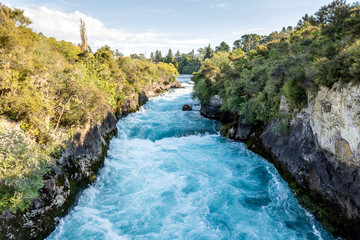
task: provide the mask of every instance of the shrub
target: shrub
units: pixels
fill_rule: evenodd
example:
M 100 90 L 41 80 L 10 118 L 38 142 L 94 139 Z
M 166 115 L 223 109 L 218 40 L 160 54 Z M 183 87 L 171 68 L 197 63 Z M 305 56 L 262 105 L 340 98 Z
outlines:
M 22 130 L 17 127 L 5 126 L 1 123 L 0 128 L 0 208 L 0 212 L 4 209 L 12 209 L 15 213 L 18 209 L 23 210 L 30 204 L 32 199 L 38 196 L 38 191 L 43 185 L 43 176 L 48 170 L 48 164 L 50 159 L 40 147 L 27 138 Z
M 293 79 L 289 79 L 291 80 L 286 81 L 282 88 L 282 92 L 286 97 L 289 101 L 297 106 L 301 106 L 304 104 L 304 100 L 306 103 L 306 94 L 304 90 L 303 90 L 298 82 Z

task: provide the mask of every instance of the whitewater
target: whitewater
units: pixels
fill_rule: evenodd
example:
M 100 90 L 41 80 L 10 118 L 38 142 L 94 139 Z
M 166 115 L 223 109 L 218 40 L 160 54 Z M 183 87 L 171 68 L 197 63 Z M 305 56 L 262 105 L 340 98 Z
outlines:
M 171 90 L 159 96 L 150 99 L 140 110 L 120 120 L 117 125 L 118 135 L 112 139 L 104 165 L 94 183 L 81 193 L 76 204 L 47 239 L 52 240 L 79 239 L 109 240 L 126 239 L 252 239 L 310 239 L 323 240 L 334 239 L 313 216 L 300 206 L 287 184 L 279 175 L 273 165 L 258 155 L 248 150 L 245 144 L 229 140 L 219 135 L 219 122 L 203 118 L 199 112 L 197 102 L 191 98 L 193 84 L 190 75 L 183 75 L 178 78 L 185 88 Z M 195 111 L 185 112 L 180 110 L 184 104 L 194 104 Z

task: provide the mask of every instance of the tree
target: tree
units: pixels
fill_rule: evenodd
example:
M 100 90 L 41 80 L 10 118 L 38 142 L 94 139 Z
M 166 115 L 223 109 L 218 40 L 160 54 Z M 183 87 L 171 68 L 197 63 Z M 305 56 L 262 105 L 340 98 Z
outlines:
M 190 60 L 196 60 L 197 58 L 195 54 L 195 52 L 193 48 L 187 55 L 188 56 Z
M 165 56 L 164 61 L 166 63 L 170 63 L 174 65 L 176 68 L 178 65 L 178 64 L 174 57 L 171 49 L 169 49 L 168 54 Z
M 197 50 L 198 54 L 198 55 L 200 59 L 204 59 L 205 53 L 205 48 L 200 48 Z
M 85 22 L 84 20 L 80 18 L 80 28 L 81 44 L 81 50 L 84 52 L 88 52 L 87 36 L 86 31 Z
M 156 49 L 155 56 L 155 63 L 162 62 L 163 60 L 161 51 L 157 50 Z
M 256 47 L 259 45 L 260 41 L 260 36 L 256 34 L 246 34 L 241 37 L 241 41 L 242 49 L 244 52 L 249 52 L 251 50 L 256 50 Z
M 319 22 L 320 21 L 316 20 L 314 16 L 309 16 L 308 14 L 304 14 L 306 15 L 301 18 L 303 19 L 300 19 L 297 25 L 299 27 L 304 27 L 307 22 L 313 25 L 317 25 Z
M 223 41 L 224 42 L 219 43 L 221 44 L 215 48 L 215 51 L 216 53 L 221 51 L 228 52 L 230 51 L 230 47 L 227 43 Z
M 204 55 L 204 56 L 203 60 L 210 58 L 214 55 L 214 51 L 211 47 L 210 44 L 205 48 Z
M 241 48 L 241 40 L 239 39 L 235 41 L 234 41 L 233 45 L 233 49 L 237 49 Z
M 125 56 L 121 53 L 121 51 L 120 53 L 118 49 L 116 49 L 114 54 L 116 58 L 121 57 Z
M 154 52 L 151 52 L 150 56 L 150 60 L 153 62 L 155 62 L 155 57 Z
M 23 13 L 25 11 L 15 8 L 11 9 L 4 5 L 0 3 L 0 20 L 1 24 L 6 19 L 11 19 L 15 24 L 15 26 L 27 26 L 33 22 L 29 19 L 30 18 L 24 16 Z
M 133 59 L 142 60 L 146 59 L 146 56 L 142 53 L 138 54 L 134 53 L 135 54 L 130 54 L 130 58 Z
M 181 54 L 179 50 L 178 49 L 175 55 L 175 60 L 178 62 L 180 62 L 182 57 L 181 58 Z
M 349 6 L 347 5 L 345 0 L 336 0 L 331 3 L 322 7 L 321 7 L 319 11 L 315 13 L 315 17 L 316 16 L 318 21 L 322 24 L 336 24 L 343 21 L 349 14 L 348 10 Z
M 256 34 L 247 34 L 240 37 L 242 38 L 235 41 L 234 40 L 233 47 L 234 45 L 233 49 L 237 49 L 241 48 L 244 52 L 248 52 L 251 50 L 256 50 L 256 47 L 260 44 L 264 44 L 270 40 L 266 37 L 268 36 L 260 36 Z

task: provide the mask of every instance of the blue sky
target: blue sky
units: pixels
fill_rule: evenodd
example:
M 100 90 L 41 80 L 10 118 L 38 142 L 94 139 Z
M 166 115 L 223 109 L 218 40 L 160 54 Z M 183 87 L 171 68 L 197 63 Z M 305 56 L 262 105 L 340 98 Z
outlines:
M 285 26 L 295 26 L 300 18 L 306 13 L 313 14 L 323 5 L 330 3 L 329 0 L 240 0 L 125 0 L 86 0 L 64 0 L 50 1 L 40 0 L 31 2 L 23 0 L 2 0 L 5 4 L 25 10 L 25 14 L 33 20 L 32 28 L 37 32 L 41 32 L 47 36 L 52 36 L 59 40 L 64 40 L 76 43 L 80 42 L 78 26 L 80 17 L 85 20 L 88 33 L 89 44 L 94 50 L 106 44 L 126 55 L 133 53 L 144 53 L 148 55 L 153 51 L 159 49 L 165 54 L 169 48 L 185 52 L 202 47 L 210 43 L 213 48 L 224 40 L 230 45 L 244 34 L 249 33 L 268 34 Z M 351 3 L 355 1 L 347 1 Z

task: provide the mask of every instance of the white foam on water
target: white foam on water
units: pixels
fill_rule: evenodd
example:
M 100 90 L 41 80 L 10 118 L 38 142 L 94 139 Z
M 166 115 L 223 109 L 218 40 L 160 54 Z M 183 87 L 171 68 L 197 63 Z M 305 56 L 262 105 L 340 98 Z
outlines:
M 314 235 L 316 235 L 318 238 L 318 240 L 324 240 L 321 235 L 320 231 L 317 228 L 315 224 L 314 217 L 314 216 L 307 211 L 305 209 L 305 212 L 309 219 L 311 223 Z
M 191 103 L 190 95 L 193 83 L 187 82 L 184 89 L 176 89 L 153 98 L 136 113 L 131 114 L 118 122 L 118 137 L 111 140 L 108 155 L 95 183 L 83 192 L 76 207 L 64 218 L 49 239 L 201 239 L 304 239 L 309 233 L 323 240 L 331 239 L 313 217 L 309 219 L 305 210 L 300 207 L 286 184 L 277 173 L 274 167 L 262 158 L 247 150 L 244 144 L 227 140 L 214 131 L 217 125 L 214 121 L 202 118 L 198 112 L 182 112 L 181 108 L 184 103 Z M 299 227 L 296 221 L 300 222 L 305 226 Z

